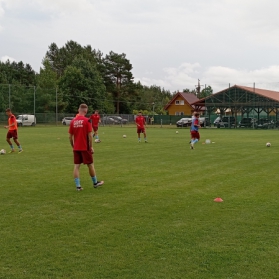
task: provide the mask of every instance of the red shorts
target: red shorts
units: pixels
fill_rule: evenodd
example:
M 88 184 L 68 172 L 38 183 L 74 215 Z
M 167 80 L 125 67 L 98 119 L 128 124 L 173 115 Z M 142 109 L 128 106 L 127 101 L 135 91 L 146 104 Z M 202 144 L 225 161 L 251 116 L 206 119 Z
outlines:
M 200 135 L 198 131 L 191 131 L 191 138 L 194 139 L 198 139 L 199 140 L 200 139 Z
M 74 164 L 92 164 L 93 162 L 93 156 L 91 152 L 92 151 L 73 151 L 74 155 Z
M 137 127 L 137 133 L 145 133 L 145 128 L 143 127 Z
M 97 132 L 98 130 L 98 126 L 92 126 L 94 132 Z
M 18 138 L 17 134 L 17 130 L 9 130 L 7 133 L 7 138 L 9 139 L 14 138 L 12 139 L 17 139 Z

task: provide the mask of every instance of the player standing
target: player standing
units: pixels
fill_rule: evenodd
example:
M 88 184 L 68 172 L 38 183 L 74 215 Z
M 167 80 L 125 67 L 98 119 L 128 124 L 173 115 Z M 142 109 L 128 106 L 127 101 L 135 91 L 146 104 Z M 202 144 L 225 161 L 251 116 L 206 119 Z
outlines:
M 12 142 L 11 143 L 11 138 L 13 138 L 14 142 L 15 142 L 19 149 L 18 153 L 24 152 L 18 140 L 17 129 L 17 125 L 16 118 L 12 113 L 11 109 L 9 108 L 6 109 L 6 114 L 9 118 L 8 119 L 8 126 L 3 126 L 7 129 L 9 129 L 7 133 L 6 140 L 10 146 L 11 147 L 11 151 L 9 153 L 15 152 Z
M 98 110 L 95 110 L 94 115 L 93 113 L 90 117 L 92 124 L 93 132 L 94 130 L 93 139 L 95 136 L 98 143 L 100 143 L 101 142 L 98 135 L 98 127 L 100 122 L 101 124 L 100 116 Z
M 190 148 L 193 149 L 194 149 L 194 144 L 198 142 L 200 138 L 199 130 L 200 126 L 199 119 L 200 114 L 198 112 L 194 112 L 192 120 L 191 131 L 190 129 L 191 137 L 191 144 Z
M 98 181 L 97 178 L 93 162 L 93 155 L 94 151 L 92 143 L 93 142 L 92 137 L 92 126 L 88 118 L 84 117 L 87 113 L 88 107 L 86 104 L 81 104 L 79 108 L 79 115 L 71 121 L 69 129 L 69 135 L 70 143 L 73 148 L 74 158 L 74 169 L 73 173 L 76 189 L 79 191 L 83 190 L 80 184 L 79 170 L 82 163 L 88 165 L 89 174 L 92 180 L 94 188 L 96 188 L 104 184 L 104 181 Z
M 138 141 L 140 144 L 141 140 L 140 134 L 143 133 L 144 135 L 144 140 L 146 144 L 147 142 L 146 133 L 145 131 L 146 123 L 144 115 L 143 117 L 141 111 L 139 111 L 137 116 L 135 120 L 135 122 L 137 126 Z

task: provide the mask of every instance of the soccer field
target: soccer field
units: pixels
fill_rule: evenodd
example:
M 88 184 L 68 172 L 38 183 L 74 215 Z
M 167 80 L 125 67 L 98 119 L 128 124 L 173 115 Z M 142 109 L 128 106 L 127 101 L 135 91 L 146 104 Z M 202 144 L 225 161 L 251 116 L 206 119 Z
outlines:
M 200 129 L 201 140 L 192 151 L 189 145 L 189 129 L 180 129 L 173 127 L 151 127 L 147 129 L 148 143 L 137 143 L 136 127 L 100 127 L 99 132 L 101 144 L 94 144 L 95 153 L 94 158 L 98 179 L 106 181 L 104 186 L 94 190 L 86 166 L 81 166 L 81 184 L 85 191 L 77 192 L 72 176 L 73 164 L 72 153 L 68 138 L 68 127 L 62 126 L 19 127 L 19 139 L 24 150 L 22 154 L 8 154 L 0 156 L 1 175 L 0 192 L 1 209 L 0 252 L 0 278 L 10 279 L 33 278 L 74 278 L 87 279 L 119 278 L 123 279 L 200 278 L 279 278 L 278 250 L 279 236 L 279 190 L 278 186 L 279 130 L 258 130 Z M 9 146 L 5 141 L 6 131 L 3 127 L 0 131 L 0 149 L 4 148 L 9 152 Z M 223 203 L 213 202 L 216 197 L 222 197 Z M 207 138 L 215 143 L 203 144 Z M 268 149 L 265 142 L 272 142 Z

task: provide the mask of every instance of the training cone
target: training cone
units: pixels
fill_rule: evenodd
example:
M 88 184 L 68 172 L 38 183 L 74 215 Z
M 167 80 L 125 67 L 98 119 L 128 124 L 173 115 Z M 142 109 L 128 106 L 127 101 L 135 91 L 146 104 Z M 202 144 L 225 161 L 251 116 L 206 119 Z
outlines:
M 222 198 L 218 197 L 213 200 L 216 202 L 223 202 Z

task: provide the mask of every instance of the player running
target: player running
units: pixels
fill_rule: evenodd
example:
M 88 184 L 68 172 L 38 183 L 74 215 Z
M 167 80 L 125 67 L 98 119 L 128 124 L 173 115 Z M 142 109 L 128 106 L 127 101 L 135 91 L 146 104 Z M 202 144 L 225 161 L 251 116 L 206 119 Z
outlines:
M 98 135 L 98 131 L 99 123 L 101 123 L 100 116 L 98 110 L 95 110 L 94 115 L 93 113 L 90 117 L 92 124 L 93 132 L 94 130 L 93 138 L 96 137 L 96 142 L 100 143 L 101 142 Z
M 11 141 L 11 139 L 12 137 L 14 141 L 18 147 L 19 150 L 18 153 L 24 152 L 18 140 L 17 129 L 17 125 L 16 118 L 12 113 L 11 109 L 9 108 L 6 109 L 6 114 L 9 118 L 8 119 L 8 126 L 3 126 L 7 129 L 9 129 L 7 133 L 6 140 L 10 146 L 11 147 L 11 151 L 8 153 L 12 153 L 15 152 L 14 147 Z
M 94 151 L 92 143 L 93 142 L 92 137 L 92 126 L 89 120 L 85 115 L 87 114 L 88 106 L 85 104 L 81 104 L 79 108 L 79 115 L 71 121 L 69 129 L 69 137 L 70 143 L 73 148 L 74 158 L 74 169 L 73 174 L 76 187 L 77 191 L 83 190 L 80 184 L 79 170 L 82 163 L 87 165 L 89 172 L 89 174 L 92 180 L 94 188 L 96 188 L 104 184 L 104 181 L 98 181 L 97 178 L 93 162 L 93 155 Z
M 135 120 L 135 123 L 137 126 L 138 141 L 140 144 L 141 140 L 140 134 L 143 133 L 144 135 L 144 139 L 145 143 L 147 143 L 147 139 L 145 130 L 146 124 L 145 118 L 146 117 L 142 116 L 142 112 L 140 111 L 139 110 L 138 115 Z
M 197 112 L 196 111 L 193 115 L 194 117 L 192 119 L 192 123 L 190 131 L 191 135 L 191 144 L 190 148 L 193 149 L 194 149 L 194 144 L 198 142 L 200 138 L 199 130 L 200 126 L 199 119 L 200 114 Z

